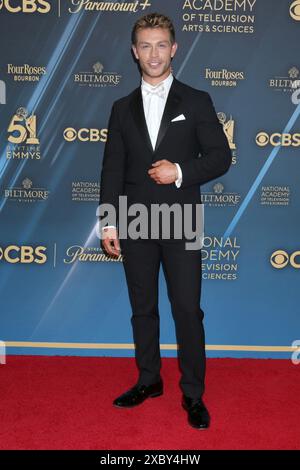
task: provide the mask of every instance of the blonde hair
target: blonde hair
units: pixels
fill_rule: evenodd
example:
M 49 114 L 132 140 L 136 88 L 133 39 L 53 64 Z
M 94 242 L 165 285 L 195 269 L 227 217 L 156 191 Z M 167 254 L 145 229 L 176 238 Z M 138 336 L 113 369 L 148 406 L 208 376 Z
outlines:
M 173 45 L 175 41 L 175 31 L 174 27 L 170 18 L 162 14 L 154 12 L 146 15 L 137 20 L 133 27 L 131 35 L 132 44 L 136 46 L 137 38 L 137 32 L 141 29 L 152 28 L 156 28 L 160 27 L 161 28 L 168 29 L 170 33 L 170 40 Z

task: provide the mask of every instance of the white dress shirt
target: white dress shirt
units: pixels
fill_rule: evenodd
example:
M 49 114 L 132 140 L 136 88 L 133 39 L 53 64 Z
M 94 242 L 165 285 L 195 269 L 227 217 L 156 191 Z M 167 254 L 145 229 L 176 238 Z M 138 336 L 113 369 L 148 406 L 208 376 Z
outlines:
M 154 86 L 147 82 L 146 82 L 142 76 L 141 83 L 141 87 L 143 100 L 144 112 L 148 130 L 152 145 L 154 150 L 156 142 L 161 121 L 170 88 L 173 81 L 173 75 L 170 73 L 168 77 Z M 175 163 L 178 174 L 178 178 L 175 182 L 175 186 L 179 188 L 182 182 L 182 172 L 178 163 Z M 162 93 L 154 94 L 155 90 L 159 91 L 162 87 Z

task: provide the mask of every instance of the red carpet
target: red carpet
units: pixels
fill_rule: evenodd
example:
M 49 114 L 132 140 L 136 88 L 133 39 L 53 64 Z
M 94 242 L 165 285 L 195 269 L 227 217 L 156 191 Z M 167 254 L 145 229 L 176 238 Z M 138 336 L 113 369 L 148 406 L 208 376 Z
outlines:
M 106 450 L 121 449 L 177 449 L 300 449 L 300 366 L 295 366 L 288 360 L 208 359 L 205 402 L 211 414 L 211 429 L 204 431 L 193 429 L 187 424 L 186 413 L 180 405 L 181 393 L 178 383 L 180 377 L 177 360 L 172 358 L 162 358 L 162 375 L 165 386 L 164 396 L 147 400 L 136 408 L 128 409 L 119 409 L 112 406 L 112 400 L 133 385 L 137 377 L 137 370 L 133 358 L 115 358 L 8 356 L 6 365 L 0 365 L 0 449 L 102 449 Z

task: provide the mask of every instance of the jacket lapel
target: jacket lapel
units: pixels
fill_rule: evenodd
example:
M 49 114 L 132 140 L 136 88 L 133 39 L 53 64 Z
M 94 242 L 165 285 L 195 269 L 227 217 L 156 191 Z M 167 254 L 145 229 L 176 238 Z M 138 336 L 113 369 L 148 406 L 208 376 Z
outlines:
M 131 108 L 134 119 L 137 127 L 142 137 L 150 151 L 153 156 L 156 153 L 167 131 L 170 124 L 172 118 L 176 116 L 176 111 L 181 101 L 181 97 L 177 90 L 177 81 L 175 76 L 171 85 L 166 103 L 161 121 L 155 148 L 153 151 L 153 149 L 146 122 L 143 105 L 143 101 L 142 96 L 141 87 L 137 88 L 135 93 L 131 102 Z

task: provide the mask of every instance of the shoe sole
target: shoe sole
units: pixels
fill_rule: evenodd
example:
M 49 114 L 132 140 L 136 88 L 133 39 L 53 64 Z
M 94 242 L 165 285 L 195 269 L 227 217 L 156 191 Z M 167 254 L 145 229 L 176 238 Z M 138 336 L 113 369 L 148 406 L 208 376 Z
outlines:
M 120 405 L 113 403 L 113 407 L 114 406 L 118 408 L 132 408 L 142 404 L 147 398 L 153 398 L 158 397 L 164 394 L 162 393 L 164 392 L 155 392 L 157 393 L 150 394 L 141 402 L 137 404 L 129 405 Z
M 164 393 L 162 392 L 156 392 L 156 393 L 148 395 L 148 397 L 153 398 L 160 396 Z

